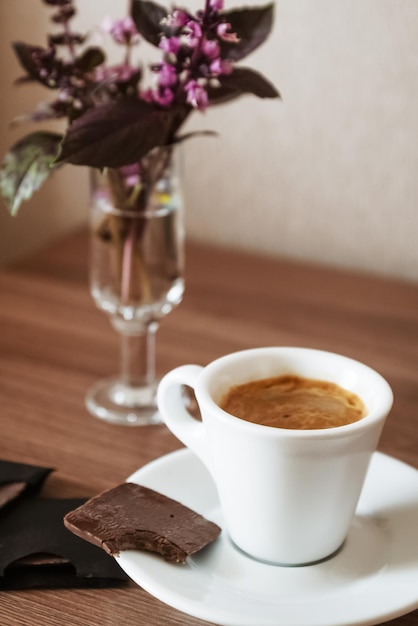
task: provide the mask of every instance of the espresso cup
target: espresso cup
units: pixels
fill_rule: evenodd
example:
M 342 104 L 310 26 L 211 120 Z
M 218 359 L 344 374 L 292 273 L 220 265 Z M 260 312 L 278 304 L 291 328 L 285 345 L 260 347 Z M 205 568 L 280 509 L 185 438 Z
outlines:
M 341 355 L 317 350 L 291 347 L 267 347 L 242 351 L 224 356 L 203 367 L 196 365 L 185 365 L 170 372 L 161 380 L 158 391 L 158 407 L 167 426 L 177 438 L 198 456 L 208 469 L 217 488 L 225 525 L 224 529 L 238 548 L 255 559 L 279 565 L 305 565 L 320 561 L 336 553 L 344 542 L 355 512 L 372 454 L 376 449 L 383 426 L 393 401 L 391 388 L 381 375 L 366 365 Z M 357 395 L 366 406 L 366 415 L 359 420 L 346 425 L 322 429 L 296 430 L 262 425 L 243 420 L 228 413 L 218 406 L 231 387 L 251 381 L 280 376 L 287 374 L 332 382 Z M 185 403 L 184 385 L 193 388 L 203 421 L 196 420 L 189 412 Z

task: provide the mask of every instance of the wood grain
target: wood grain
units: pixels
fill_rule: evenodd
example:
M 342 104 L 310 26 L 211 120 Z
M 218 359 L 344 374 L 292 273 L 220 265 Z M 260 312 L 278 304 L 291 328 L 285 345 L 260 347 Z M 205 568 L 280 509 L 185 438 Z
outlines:
M 140 466 L 181 446 L 165 427 L 127 428 L 107 425 L 90 416 L 83 405 L 87 387 L 102 376 L 114 373 L 118 368 L 118 340 L 104 315 L 96 310 L 87 290 L 87 239 L 84 232 L 74 234 L 0 275 L 0 386 L 1 420 L 0 458 L 51 466 L 55 468 L 42 493 L 52 497 L 89 496 L 119 483 Z M 418 285 L 410 283 L 225 250 L 190 242 L 187 247 L 186 295 L 183 303 L 162 322 L 158 335 L 158 368 L 161 373 L 186 362 L 203 364 L 227 352 L 256 346 L 289 345 L 312 347 L 340 352 L 365 362 L 379 370 L 393 386 L 396 401 L 378 448 L 418 468 Z M 197 626 L 206 623 L 169 608 L 133 584 L 122 590 L 50 590 L 0 593 L 0 623 L 9 626 L 136 626 L 141 623 L 150 626 Z M 418 626 L 418 610 L 388 623 L 392 626 Z

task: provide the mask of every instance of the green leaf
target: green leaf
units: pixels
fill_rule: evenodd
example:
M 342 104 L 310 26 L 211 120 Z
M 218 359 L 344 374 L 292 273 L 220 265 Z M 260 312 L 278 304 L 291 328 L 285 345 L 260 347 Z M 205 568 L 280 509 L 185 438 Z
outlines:
M 49 132 L 35 132 L 25 137 L 15 144 L 5 157 L 4 163 L 0 168 L 0 192 L 5 200 L 12 215 L 16 214 L 22 202 L 30 198 L 33 194 L 53 172 L 52 164 L 56 156 L 62 136 L 58 134 Z
M 272 29 L 274 20 L 274 9 L 272 3 L 262 7 L 245 8 L 222 12 L 222 16 L 231 26 L 231 31 L 236 33 L 240 41 L 237 43 L 231 43 L 220 40 L 221 58 L 237 61 L 245 57 L 262 44 L 266 39 Z
M 67 162 L 77 165 L 85 165 L 98 168 L 110 167 L 114 168 L 119 167 L 137 162 L 151 150 L 158 146 L 164 145 L 169 142 L 169 130 L 171 117 L 168 112 L 142 100 L 125 99 L 107 104 L 87 112 L 72 123 L 63 140 L 57 162 Z
M 235 67 L 233 72 L 229 75 L 219 76 L 219 87 L 208 87 L 208 93 L 209 99 L 211 104 L 220 104 L 229 101 L 246 93 L 251 93 L 260 98 L 280 98 L 280 95 L 276 88 L 264 77 L 259 73 L 249 68 Z
M 143 36 L 145 40 L 155 46 L 158 46 L 163 31 L 162 20 L 167 17 L 168 13 L 166 9 L 160 5 L 149 0 L 132 0 L 131 7 L 131 16 L 136 26 L 139 33 Z

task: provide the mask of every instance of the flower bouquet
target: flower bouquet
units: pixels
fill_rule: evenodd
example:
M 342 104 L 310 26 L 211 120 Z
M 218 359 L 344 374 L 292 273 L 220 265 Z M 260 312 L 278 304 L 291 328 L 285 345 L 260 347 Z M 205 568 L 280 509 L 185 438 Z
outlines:
M 43 131 L 31 133 L 13 146 L 0 170 L 0 191 L 12 214 L 16 214 L 23 200 L 27 200 L 54 171 L 66 163 L 102 169 L 114 168 L 119 172 L 119 181 L 114 185 L 123 187 L 130 178 L 122 168 L 134 164 L 141 181 L 141 189 L 128 189 L 126 195 L 139 211 L 143 207 L 146 195 L 163 166 L 171 147 L 191 136 L 179 132 L 193 110 L 204 111 L 207 107 L 230 101 L 248 92 L 262 98 L 275 98 L 279 96 L 275 87 L 256 71 L 235 64 L 263 43 L 271 30 L 273 22 L 273 5 L 224 11 L 223 0 L 207 0 L 203 9 L 194 14 L 184 9 L 174 8 L 171 12 L 149 0 L 131 0 L 131 16 L 104 25 L 116 43 L 124 48 L 123 63 L 108 66 L 104 50 L 95 46 L 89 46 L 87 36 L 71 30 L 71 22 L 77 12 L 73 0 L 41 0 L 56 9 L 51 20 L 62 28 L 59 32 L 49 35 L 47 48 L 15 41 L 13 48 L 25 73 L 17 84 L 37 82 L 58 95 L 52 101 L 39 104 L 34 111 L 18 118 L 15 122 L 55 120 L 61 118 L 68 122 L 64 134 Z M 162 60 L 148 68 L 151 75 L 151 84 L 143 86 L 145 71 L 133 58 L 133 50 L 142 39 L 159 49 Z
M 25 73 L 17 84 L 39 83 L 54 94 L 52 100 L 38 104 L 34 110 L 16 119 L 15 123 L 61 120 L 65 122 L 65 132 L 40 131 L 33 132 L 19 140 L 6 155 L 0 170 L 0 192 L 12 216 L 54 172 L 65 164 L 88 166 L 101 181 L 94 194 L 94 203 L 98 211 L 93 227 L 96 255 L 92 292 L 99 307 L 109 313 L 114 326 L 125 334 L 141 334 L 143 327 L 148 330 L 182 298 L 179 227 L 175 217 L 178 207 L 178 182 L 172 174 L 175 147 L 191 137 L 211 131 L 183 132 L 182 128 L 192 112 L 230 101 L 244 94 L 252 94 L 260 98 L 278 98 L 279 94 L 275 87 L 259 73 L 238 63 L 265 41 L 273 26 L 273 5 L 225 10 L 222 0 L 206 0 L 203 8 L 194 13 L 178 6 L 169 10 L 150 0 L 131 0 L 129 16 L 115 21 L 105 19 L 101 27 L 121 49 L 121 63 L 110 64 L 102 47 L 90 44 L 88 36 L 73 29 L 73 21 L 76 11 L 74 0 L 41 0 L 53 10 L 51 18 L 55 32 L 48 35 L 46 47 L 15 42 L 13 48 Z M 136 50 L 145 41 L 158 51 L 158 60 L 145 66 L 135 59 Z M 126 374 L 130 386 L 136 386 L 131 374 Z

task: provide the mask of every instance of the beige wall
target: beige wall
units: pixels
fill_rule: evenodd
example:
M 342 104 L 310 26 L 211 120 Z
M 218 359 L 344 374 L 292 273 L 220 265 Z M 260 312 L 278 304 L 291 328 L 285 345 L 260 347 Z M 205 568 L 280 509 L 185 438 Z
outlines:
M 274 254 L 282 254 L 418 279 L 418 3 L 413 0 L 283 0 L 276 3 L 277 15 L 275 32 L 265 46 L 250 58 L 253 64 L 272 78 L 282 92 L 283 102 L 263 102 L 249 97 L 207 116 L 199 125 L 219 129 L 221 139 L 196 141 L 189 146 L 189 232 L 200 237 Z
M 186 146 L 187 232 L 195 238 L 272 254 L 284 255 L 418 280 L 418 20 L 418 4 L 413 0 L 282 0 L 276 3 L 276 29 L 266 44 L 244 62 L 268 75 L 282 92 L 283 101 L 261 101 L 249 96 L 201 115 L 195 114 L 188 128 L 218 130 L 220 137 L 195 139 Z M 35 239 L 47 237 L 45 213 L 57 215 L 53 228 L 66 228 L 84 218 L 87 190 L 81 171 L 69 167 L 63 180 L 59 180 L 26 209 L 14 224 L 1 213 L 0 249 L 7 250 L 20 246 L 25 238 L 23 220 L 31 220 L 28 231 Z M 11 133 L 5 138 L 5 121 L 22 108 L 22 101 L 8 85 L 17 72 L 7 53 L 7 37 L 40 40 L 29 32 L 46 12 L 33 0 L 0 1 L 0 29 L 8 35 L 1 38 L 2 86 L 0 148 L 9 144 Z M 118 14 L 121 2 L 80 0 L 83 21 L 93 21 L 95 12 Z M 26 27 L 19 14 L 24 6 L 34 19 Z M 187 6 L 199 6 L 195 0 Z
M 88 175 L 86 169 L 69 166 L 60 170 L 34 195 L 30 202 L 23 204 L 17 217 L 12 218 L 1 203 L 0 210 L 0 264 L 6 264 L 31 252 L 57 236 L 80 225 L 86 220 L 88 201 Z M 43 124 L 25 126 L 12 130 L 9 126 L 10 121 L 18 115 L 33 109 L 38 101 L 53 99 L 54 93 L 35 85 L 14 87 L 12 82 L 23 73 L 16 60 L 11 48 L 11 42 L 15 40 L 34 44 L 45 45 L 45 34 L 50 28 L 48 17 L 51 12 L 40 0 L 0 0 L 0 156 L 1 160 L 8 148 L 24 134 L 47 127 Z M 118 2 L 114 0 L 100 0 L 100 3 L 89 0 L 83 0 L 80 4 L 83 10 L 80 22 L 89 26 L 95 22 L 95 13 L 99 4 L 104 13 L 117 14 Z M 55 125 L 55 130 L 60 130 L 59 125 Z

